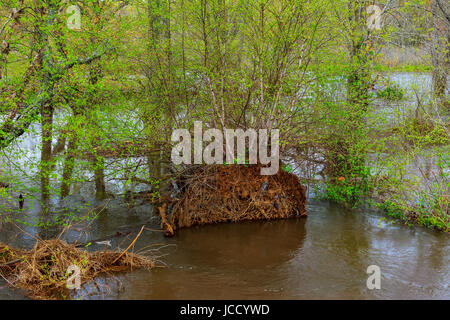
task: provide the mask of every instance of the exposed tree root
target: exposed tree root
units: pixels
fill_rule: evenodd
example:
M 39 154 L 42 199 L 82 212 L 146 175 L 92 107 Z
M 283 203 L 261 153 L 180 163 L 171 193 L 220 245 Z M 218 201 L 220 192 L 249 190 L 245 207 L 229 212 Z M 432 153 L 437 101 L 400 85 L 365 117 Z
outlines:
M 198 225 L 214 223 L 259 220 L 285 219 L 285 218 L 306 216 L 306 198 L 305 189 L 301 184 L 297 176 L 279 169 L 278 174 L 265 176 L 260 174 L 261 165 L 218 165 L 216 166 L 194 166 L 189 170 L 184 171 L 173 183 L 170 191 L 171 195 L 164 196 L 159 211 L 162 225 L 166 236 L 173 236 L 176 229 Z

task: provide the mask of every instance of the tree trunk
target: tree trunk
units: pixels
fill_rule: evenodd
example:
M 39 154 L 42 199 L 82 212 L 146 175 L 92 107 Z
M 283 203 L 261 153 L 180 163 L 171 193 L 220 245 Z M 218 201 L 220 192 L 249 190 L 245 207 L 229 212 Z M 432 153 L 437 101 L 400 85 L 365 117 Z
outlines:
M 449 38 L 448 33 L 448 22 L 444 21 L 440 21 L 439 15 L 440 13 L 440 8 L 437 0 L 433 0 L 432 5 L 432 25 L 433 29 L 432 33 L 431 54 L 431 58 L 433 67 L 432 78 L 432 85 L 433 93 L 435 97 L 442 106 L 446 104 L 447 78 L 449 65 L 448 42 Z
M 75 163 L 75 155 L 77 147 L 77 140 L 76 133 L 72 133 L 71 137 L 69 139 L 68 147 L 67 152 L 67 156 L 64 163 L 62 179 L 61 192 L 61 199 L 69 195 L 73 170 Z
M 41 114 L 42 145 L 41 156 L 41 196 L 44 203 L 47 203 L 50 197 L 50 176 L 52 169 L 52 137 L 53 129 L 52 131 L 53 119 L 53 107 L 49 104 L 47 104 L 42 107 Z
M 106 190 L 105 183 L 104 178 L 105 180 L 104 171 L 104 162 L 103 158 L 98 158 L 94 160 L 95 172 L 95 177 L 96 197 L 98 199 L 104 199 L 106 196 Z

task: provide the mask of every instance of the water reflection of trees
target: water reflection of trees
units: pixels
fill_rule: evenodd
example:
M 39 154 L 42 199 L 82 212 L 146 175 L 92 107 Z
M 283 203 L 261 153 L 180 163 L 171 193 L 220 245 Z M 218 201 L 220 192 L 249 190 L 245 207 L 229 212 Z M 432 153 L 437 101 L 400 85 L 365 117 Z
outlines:
M 179 239 L 179 253 L 180 259 L 187 260 L 199 265 L 218 267 L 222 266 L 233 267 L 239 269 L 263 269 L 272 266 L 280 265 L 291 259 L 294 253 L 303 246 L 306 235 L 305 219 L 292 219 L 267 222 L 257 222 L 215 225 L 189 229 L 180 230 Z

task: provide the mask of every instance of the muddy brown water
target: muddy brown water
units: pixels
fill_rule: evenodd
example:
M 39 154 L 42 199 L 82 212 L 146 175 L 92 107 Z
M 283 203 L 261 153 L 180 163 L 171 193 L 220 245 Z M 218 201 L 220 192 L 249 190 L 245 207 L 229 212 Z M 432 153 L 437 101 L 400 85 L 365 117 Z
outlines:
M 135 271 L 116 277 L 101 280 L 111 292 L 87 297 L 93 299 L 349 299 L 450 299 L 449 281 L 450 277 L 450 240 L 448 234 L 417 227 L 410 227 L 382 219 L 383 215 L 369 209 L 356 211 L 351 211 L 323 202 L 311 202 L 308 206 L 309 217 L 290 220 L 212 225 L 180 230 L 174 238 L 164 238 L 160 232 L 145 231 L 140 238 L 135 251 L 151 245 L 158 246 L 159 250 L 152 253 L 168 266 L 150 271 Z M 91 226 L 89 236 L 94 239 L 109 235 L 126 226 L 137 225 L 146 222 L 148 226 L 157 228 L 156 218 L 149 224 L 148 207 L 127 208 L 119 207 L 104 212 Z M 0 235 L 0 241 L 27 247 L 34 241 L 22 233 L 12 237 L 10 227 L 5 226 Z M 369 290 L 366 285 L 368 275 L 366 271 L 369 265 L 378 265 L 381 270 L 381 290 Z M 8 287 L 5 282 L 0 282 L 0 299 L 24 299 L 23 293 Z M 113 239 L 111 245 L 124 248 L 132 239 Z M 93 244 L 92 249 L 103 250 L 103 245 Z M 68 239 L 78 236 L 74 230 Z

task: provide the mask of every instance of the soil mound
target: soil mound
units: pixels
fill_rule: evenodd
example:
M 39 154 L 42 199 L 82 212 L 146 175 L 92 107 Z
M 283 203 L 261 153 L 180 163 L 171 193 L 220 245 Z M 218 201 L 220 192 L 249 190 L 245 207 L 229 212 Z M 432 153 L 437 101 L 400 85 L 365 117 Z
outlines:
M 176 229 L 198 225 L 227 222 L 282 219 L 306 216 L 306 189 L 301 184 L 297 176 L 280 169 L 276 175 L 260 175 L 261 165 L 215 165 L 213 166 L 195 166 L 190 168 L 173 181 L 170 190 L 170 196 L 163 197 L 162 205 L 158 208 L 161 218 L 162 225 L 166 236 L 173 236 Z

